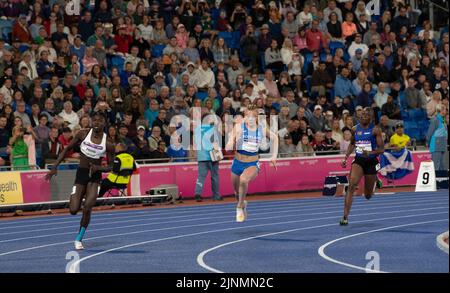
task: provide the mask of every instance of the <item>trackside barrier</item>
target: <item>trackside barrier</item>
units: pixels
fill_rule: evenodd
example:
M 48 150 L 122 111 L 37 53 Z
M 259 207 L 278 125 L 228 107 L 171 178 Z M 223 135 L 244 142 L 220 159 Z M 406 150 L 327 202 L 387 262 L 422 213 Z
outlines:
M 316 190 L 322 190 L 325 177 L 334 172 L 349 170 L 349 163 L 346 169 L 342 169 L 340 165 L 343 155 L 329 155 L 327 156 L 299 157 L 295 158 L 280 158 L 277 162 L 277 170 L 270 166 L 268 161 L 262 160 L 259 176 L 249 185 L 249 194 L 262 193 L 271 193 Z M 176 184 L 182 198 L 193 198 L 198 171 L 198 164 L 194 162 L 182 163 L 146 164 L 140 165 L 131 179 L 127 192 L 129 196 L 138 196 L 145 195 L 148 190 L 161 184 Z M 69 196 L 69 191 L 64 198 L 52 196 L 55 188 L 50 188 L 50 183 L 45 181 L 46 170 L 32 170 L 24 171 L 0 172 L 0 208 L 5 205 L 17 205 L 35 203 L 44 203 L 59 200 L 67 200 Z M 396 186 L 412 186 L 416 184 L 420 163 L 432 159 L 429 151 L 414 151 L 413 160 L 416 167 L 412 173 L 401 179 L 396 181 Z M 220 162 L 219 172 L 220 180 L 220 195 L 233 195 L 230 172 L 232 161 L 226 160 Z M 69 187 L 73 185 L 73 175 L 66 178 L 61 175 L 53 179 L 51 184 Z M 209 174 L 204 183 L 204 197 L 211 197 L 211 182 Z M 388 181 L 382 178 L 384 186 L 388 185 Z

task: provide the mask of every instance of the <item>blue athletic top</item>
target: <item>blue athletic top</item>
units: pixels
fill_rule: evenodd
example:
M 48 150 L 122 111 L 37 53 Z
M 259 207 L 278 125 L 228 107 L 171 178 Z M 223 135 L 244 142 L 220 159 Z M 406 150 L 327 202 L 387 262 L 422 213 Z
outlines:
M 360 123 L 356 125 L 355 140 L 356 153 L 356 157 L 363 157 L 363 152 L 364 150 L 368 151 L 372 151 L 378 148 L 377 147 L 376 137 L 373 133 L 373 130 L 375 126 L 371 123 L 366 129 L 361 127 Z M 371 154 L 373 155 L 369 155 L 369 158 L 375 158 L 378 156 Z
M 261 143 L 262 143 L 262 127 L 258 126 L 256 130 L 252 131 L 247 128 L 246 123 L 242 123 L 242 135 L 239 139 L 237 143 L 237 151 L 241 154 L 249 156 L 253 156 L 258 155 L 259 148 Z

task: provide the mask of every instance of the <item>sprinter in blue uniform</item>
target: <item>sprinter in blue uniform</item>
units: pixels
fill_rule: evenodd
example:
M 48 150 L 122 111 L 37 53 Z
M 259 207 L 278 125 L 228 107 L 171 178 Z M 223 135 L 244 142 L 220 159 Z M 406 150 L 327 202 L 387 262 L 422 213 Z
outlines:
M 276 168 L 276 160 L 278 153 L 278 136 L 272 132 L 266 127 L 264 127 L 258 123 L 258 113 L 257 109 L 254 105 L 250 105 L 247 109 L 242 122 L 236 124 L 232 133 L 227 143 L 226 148 L 228 150 L 232 149 L 236 139 L 236 154 L 232 164 L 231 173 L 231 178 L 235 195 L 238 200 L 236 212 L 236 221 L 241 222 L 245 221 L 247 217 L 246 206 L 247 206 L 246 197 L 249 182 L 256 178 L 260 170 L 259 157 L 258 152 L 265 136 L 270 137 L 271 149 L 272 155 L 270 159 L 272 166 Z
M 348 218 L 350 211 L 354 192 L 361 178 L 364 176 L 365 180 L 364 194 L 367 199 L 370 199 L 374 191 L 375 185 L 377 181 L 377 173 L 380 168 L 378 156 L 384 152 L 384 145 L 382 137 L 381 129 L 372 123 L 372 108 L 365 108 L 363 111 L 361 121 L 352 130 L 352 139 L 346 155 L 341 164 L 345 169 L 349 155 L 355 150 L 355 158 L 352 164 L 350 174 L 349 187 L 345 199 L 344 215 L 340 222 L 340 225 L 348 225 Z

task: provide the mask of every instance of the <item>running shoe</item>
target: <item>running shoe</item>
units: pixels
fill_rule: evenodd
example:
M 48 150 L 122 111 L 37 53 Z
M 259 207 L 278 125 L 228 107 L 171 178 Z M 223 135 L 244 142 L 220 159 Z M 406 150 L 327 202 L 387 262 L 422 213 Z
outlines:
M 343 217 L 340 221 L 340 223 L 339 221 L 340 226 L 344 226 L 348 225 L 348 219 L 345 217 Z
M 75 249 L 78 250 L 83 250 L 84 248 L 84 247 L 81 241 L 75 241 L 74 246 L 75 244 Z
M 243 208 L 238 208 L 240 207 L 236 208 L 236 222 L 244 222 L 246 217 L 245 216 L 245 209 Z

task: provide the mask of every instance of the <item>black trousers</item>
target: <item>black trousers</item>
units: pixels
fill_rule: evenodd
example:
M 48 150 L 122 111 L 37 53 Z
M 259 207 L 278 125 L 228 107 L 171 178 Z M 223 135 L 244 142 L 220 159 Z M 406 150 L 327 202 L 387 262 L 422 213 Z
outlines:
M 123 189 L 127 187 L 127 184 L 121 184 L 112 182 L 107 178 L 106 178 L 101 181 L 100 189 L 98 197 L 103 197 L 105 193 L 111 189 L 115 188 L 118 189 Z

